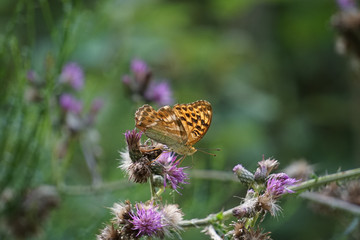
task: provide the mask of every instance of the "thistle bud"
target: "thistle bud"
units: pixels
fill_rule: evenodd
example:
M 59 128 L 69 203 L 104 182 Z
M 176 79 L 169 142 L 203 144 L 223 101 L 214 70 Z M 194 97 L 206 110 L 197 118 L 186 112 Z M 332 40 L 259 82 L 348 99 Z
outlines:
M 257 169 L 255 173 L 255 180 L 258 182 L 264 182 L 265 180 L 271 172 L 279 166 L 279 162 L 277 160 L 269 158 L 270 159 L 263 160 L 259 162 L 258 163 L 259 167 Z
M 164 187 L 164 178 L 162 176 L 158 175 L 153 175 L 153 181 L 154 187 L 155 187 L 159 188 Z
M 125 133 L 125 137 L 128 148 L 129 154 L 130 157 L 133 162 L 138 161 L 141 157 L 142 155 L 140 151 L 140 141 L 142 134 L 141 132 L 138 133 L 135 128 L 134 130 L 128 131 Z
M 255 193 L 253 190 L 249 190 L 245 199 L 243 203 L 232 211 L 233 215 L 238 218 L 249 217 L 247 218 L 252 217 L 254 216 L 256 212 L 256 208 L 258 201 L 257 197 L 255 197 Z
M 97 234 L 97 240 L 114 240 L 121 239 L 121 235 L 119 231 L 116 229 L 115 229 L 113 225 L 109 226 L 108 224 L 104 229 L 103 228 L 98 236 Z
M 247 185 L 249 185 L 253 183 L 254 179 L 254 175 L 246 169 L 240 164 L 237 164 L 233 169 L 234 174 L 236 174 L 240 181 L 241 182 Z

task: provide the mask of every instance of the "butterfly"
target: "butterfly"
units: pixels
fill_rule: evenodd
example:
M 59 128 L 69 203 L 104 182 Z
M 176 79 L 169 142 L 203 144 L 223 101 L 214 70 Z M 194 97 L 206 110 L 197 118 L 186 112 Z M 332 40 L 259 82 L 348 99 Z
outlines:
M 197 150 L 192 146 L 203 137 L 209 128 L 212 118 L 212 107 L 210 103 L 204 100 L 200 100 L 195 102 L 187 104 L 177 104 L 172 107 L 168 106 L 163 106 L 157 111 L 153 109 L 150 105 L 146 104 L 138 109 L 135 114 L 135 124 L 138 129 L 144 132 L 147 137 L 165 145 L 171 150 L 181 155 L 193 155 Z

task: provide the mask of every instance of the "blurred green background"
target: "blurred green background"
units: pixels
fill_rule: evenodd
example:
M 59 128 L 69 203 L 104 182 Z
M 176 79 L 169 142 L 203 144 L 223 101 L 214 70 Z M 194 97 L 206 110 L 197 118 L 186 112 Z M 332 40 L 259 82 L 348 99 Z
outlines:
M 78 95 L 88 109 L 94 97 L 102 97 L 104 105 L 97 117 L 95 127 L 89 132 L 96 135 L 101 152 L 97 159 L 98 169 L 104 183 L 126 179 L 119 167 L 119 151 L 125 148 L 124 131 L 134 128 L 134 113 L 141 104 L 133 102 L 125 93 L 122 76 L 129 73 L 131 60 L 135 58 L 144 60 L 151 67 L 155 79 L 165 79 L 170 83 L 176 103 L 186 103 L 202 99 L 208 100 L 213 106 L 213 122 L 207 134 L 196 146 L 203 149 L 222 148 L 215 157 L 198 152 L 181 163 L 193 169 L 210 169 L 230 172 L 235 164 L 240 163 L 252 171 L 263 156 L 277 158 L 283 168 L 296 159 L 304 158 L 315 167 L 318 175 L 359 166 L 360 138 L 359 80 L 351 72 L 349 59 L 336 53 L 334 45 L 336 34 L 330 23 L 331 18 L 338 10 L 335 2 L 327 0 L 299 0 L 295 1 L 277 0 L 210 0 L 206 1 L 146 0 L 70 1 L 27 0 L 17 1 L 3 0 L 0 4 L 0 42 L 1 52 L 0 67 L 1 137 L 0 190 L 11 188 L 21 192 L 41 184 L 75 186 L 91 185 L 91 177 L 78 144 L 75 140 L 64 163 L 54 158 L 54 152 L 61 137 L 61 130 L 52 120 L 51 97 L 57 94 L 56 82 L 64 64 L 71 61 L 79 64 L 85 72 L 85 87 Z M 149 200 L 149 190 L 147 184 L 126 186 L 119 190 L 76 194 L 59 189 L 61 203 L 42 224 L 38 234 L 27 239 L 92 239 L 111 218 L 109 208 L 115 202 L 129 199 L 133 202 Z M 337 239 L 350 223 L 346 217 L 321 215 L 312 211 L 305 200 L 293 197 L 282 200 L 283 213 L 277 218 L 267 217 L 262 225 L 266 231 L 271 231 L 273 239 Z M 181 191 L 182 195 L 165 193 L 167 202 L 178 202 L 185 214 L 185 219 L 204 217 L 208 214 L 235 206 L 246 189 L 237 184 L 191 178 Z M 26 76 L 28 70 L 34 70 L 46 83 L 43 101 L 39 103 L 29 102 L 24 96 L 28 83 Z M 182 233 L 183 239 L 208 239 L 197 228 Z M 4 224 L 6 215 L 3 210 L 0 224 Z

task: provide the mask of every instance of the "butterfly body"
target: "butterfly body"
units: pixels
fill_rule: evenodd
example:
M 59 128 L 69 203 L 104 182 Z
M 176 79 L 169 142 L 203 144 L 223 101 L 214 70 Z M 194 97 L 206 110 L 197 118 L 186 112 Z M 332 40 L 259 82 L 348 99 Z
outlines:
M 150 106 L 146 104 L 139 108 L 135 114 L 135 119 L 136 127 L 145 133 L 145 135 L 154 140 L 165 145 L 173 151 L 181 155 L 193 155 L 197 150 L 192 145 L 199 141 L 206 133 L 211 123 L 212 115 L 212 108 L 210 103 L 204 100 L 200 100 L 189 104 L 177 104 L 173 107 L 165 106 L 156 111 Z

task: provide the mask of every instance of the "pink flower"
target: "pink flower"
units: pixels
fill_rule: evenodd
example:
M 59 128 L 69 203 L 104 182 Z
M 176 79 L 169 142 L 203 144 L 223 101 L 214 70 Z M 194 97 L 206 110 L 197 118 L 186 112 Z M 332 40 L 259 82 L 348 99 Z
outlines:
M 275 174 L 271 175 L 269 179 L 268 179 L 266 191 L 267 192 L 272 196 L 277 197 L 285 193 L 295 193 L 287 187 L 294 185 L 297 181 L 296 179 L 292 178 L 290 178 L 287 174 L 283 173 L 278 173 L 280 174 Z
M 84 85 L 84 74 L 82 68 L 76 63 L 72 62 L 67 64 L 63 67 L 60 77 L 60 82 L 69 84 L 73 89 L 78 90 L 78 91 L 82 89 Z
M 170 105 L 173 103 L 172 91 L 169 84 L 168 83 L 164 81 L 165 82 L 151 82 L 145 93 L 145 96 L 147 100 L 154 102 L 159 106 Z
M 343 10 L 346 11 L 356 9 L 356 2 L 353 0 L 337 0 L 338 5 L 342 11 Z
M 167 180 L 171 185 L 172 189 L 179 193 L 177 189 L 179 186 L 179 184 L 188 184 L 187 179 L 189 179 L 188 174 L 184 172 L 185 167 L 178 167 L 179 163 L 180 162 L 176 161 L 176 157 L 173 153 L 169 152 L 164 152 L 158 157 L 158 162 L 163 165 L 164 169 L 163 168 L 164 180 L 164 186 L 166 187 Z
M 82 110 L 82 102 L 79 100 L 78 100 L 71 95 L 69 94 L 62 94 L 60 97 L 59 102 L 62 109 L 66 111 L 71 112 L 75 114 L 80 114 Z
M 129 220 L 133 225 L 133 230 L 138 231 L 138 232 L 135 237 L 148 236 L 153 236 L 162 235 L 163 231 L 163 229 L 166 225 L 162 220 L 163 216 L 154 206 L 150 205 L 145 205 L 141 203 L 142 204 L 136 204 L 136 213 L 130 213 L 131 220 Z
M 149 70 L 147 65 L 144 61 L 137 59 L 133 59 L 131 63 L 131 69 L 135 75 L 143 75 L 147 74 L 148 70 Z

